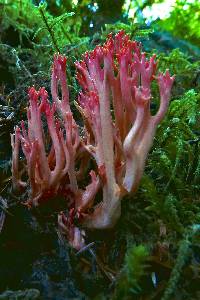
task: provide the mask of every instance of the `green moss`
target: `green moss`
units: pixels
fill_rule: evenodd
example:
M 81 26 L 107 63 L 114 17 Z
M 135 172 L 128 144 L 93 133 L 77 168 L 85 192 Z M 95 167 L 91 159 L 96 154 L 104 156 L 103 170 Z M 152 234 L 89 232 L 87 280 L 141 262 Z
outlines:
M 148 258 L 149 253 L 145 246 L 141 245 L 137 245 L 139 246 L 131 246 L 127 253 L 126 253 L 124 266 L 119 277 L 118 282 L 115 293 L 113 299 L 133 299 L 134 295 L 135 295 L 141 292 L 140 284 L 142 279 L 145 274 L 146 263 Z
M 194 237 L 200 229 L 200 225 L 196 224 L 197 225 L 194 225 L 186 231 L 183 240 L 180 241 L 176 260 L 174 266 L 170 275 L 170 278 L 166 289 L 162 298 L 162 300 L 170 300 L 175 292 L 177 288 L 178 282 L 181 276 L 181 273 L 186 262 L 186 261 L 190 255 L 190 248 L 192 244 L 193 241 L 192 241 Z

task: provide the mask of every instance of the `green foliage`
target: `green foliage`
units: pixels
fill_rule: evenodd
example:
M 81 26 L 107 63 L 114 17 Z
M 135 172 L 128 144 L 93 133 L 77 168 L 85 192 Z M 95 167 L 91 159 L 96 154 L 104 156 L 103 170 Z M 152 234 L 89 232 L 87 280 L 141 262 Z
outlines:
M 196 224 L 195 224 L 188 230 L 187 230 L 185 235 L 183 239 L 179 244 L 179 247 L 174 267 L 173 267 L 167 287 L 162 298 L 162 300 L 168 300 L 172 299 L 172 295 L 173 295 L 177 287 L 178 282 L 180 278 L 183 268 L 190 253 L 190 247 L 192 244 L 192 240 L 196 234 L 200 231 L 200 225 Z
M 149 254 L 148 251 L 145 246 L 141 245 L 137 246 L 133 246 L 128 250 L 126 255 L 125 258 L 125 263 L 122 271 L 118 280 L 118 282 L 115 294 L 113 299 L 133 299 L 134 295 L 135 295 L 139 292 L 141 292 L 140 284 L 142 279 L 145 275 L 145 268 L 147 267 L 146 262 L 148 258 Z
M 174 73 L 176 77 L 176 78 L 173 89 L 173 93 L 174 97 L 179 97 L 184 94 L 187 90 L 193 88 L 198 91 L 200 91 L 199 73 L 200 67 L 200 62 L 199 60 L 195 61 L 192 57 L 185 54 L 180 51 L 180 49 L 175 49 L 168 55 L 159 52 L 158 57 L 159 62 L 158 66 L 159 70 L 163 72 L 167 67 L 173 75 Z M 186 97 L 191 97 L 192 95 L 187 94 L 189 95 Z M 192 107 L 189 108 L 193 109 Z M 185 107 L 185 105 L 182 106 Z M 194 60 L 193 62 L 191 61 Z
M 142 37 L 143 38 L 148 38 L 149 34 L 153 33 L 153 29 L 148 28 L 144 28 L 143 30 L 139 24 L 133 23 L 127 23 L 117 22 L 114 24 L 105 24 L 105 28 L 102 32 L 102 37 L 106 38 L 107 36 L 110 32 L 115 33 L 116 33 L 121 30 L 123 30 L 130 35 L 131 39 L 137 39 Z
M 84 44 L 88 44 L 88 38 L 80 38 L 80 28 L 81 24 L 79 18 L 75 17 L 74 19 L 69 17 L 74 16 L 74 12 L 66 12 L 56 17 L 51 15 L 47 10 L 47 3 L 45 2 L 40 4 L 38 8 L 40 14 L 43 21 L 43 26 L 39 27 L 35 33 L 34 38 L 41 32 L 45 35 L 47 33 L 54 47 L 56 52 L 63 52 L 63 47 L 67 48 L 68 44 L 71 48 L 75 44 L 77 49 L 79 46 Z M 86 48 L 83 49 L 86 50 Z
M 34 84 L 38 88 L 41 86 L 49 87 L 49 72 L 52 61 L 53 54 L 56 52 L 64 53 L 70 57 L 68 61 L 68 80 L 69 86 L 72 86 L 73 76 L 70 76 L 71 70 L 73 73 L 73 62 L 84 52 L 89 49 L 89 38 L 81 36 L 80 32 L 81 24 L 81 16 L 76 16 L 71 12 L 66 12 L 65 8 L 61 5 L 60 15 L 53 15 L 48 11 L 48 7 L 45 2 L 38 6 L 34 5 L 32 1 L 28 0 L 12 1 L 6 1 L 0 0 L 0 29 L 0 84 L 5 84 L 6 89 L 12 89 L 12 93 L 10 99 L 13 105 L 16 96 L 18 99 L 18 105 L 22 102 L 26 102 L 27 87 Z M 75 87 L 72 91 L 72 96 L 74 93 Z M 16 89 L 14 93 L 13 89 Z
M 199 115 L 200 117 L 200 112 L 198 111 L 199 107 L 200 95 L 198 94 L 193 90 L 190 90 L 185 93 L 181 99 L 177 100 L 175 100 L 171 103 L 168 118 L 176 116 L 180 120 L 185 123 L 189 125 L 193 125 L 194 126 L 198 120 Z
M 22 0 L 20 1 L 1 1 L 0 5 L 2 6 L 1 17 L 2 39 L 0 35 L 0 37 L 3 41 L 3 34 L 12 26 L 19 35 L 21 41 L 24 35 L 29 42 L 29 47 L 35 47 L 35 51 L 39 51 L 41 47 L 45 47 L 45 51 L 48 56 L 47 50 L 52 54 L 51 47 L 55 51 L 63 52 L 63 46 L 65 49 L 73 47 L 76 43 L 77 48 L 81 45 L 87 44 L 89 39 L 80 37 L 80 18 L 75 16 L 73 12 L 64 12 L 58 16 L 51 15 L 47 8 L 47 3 L 45 2 L 36 7 L 30 0 Z M 85 47 L 83 51 L 86 49 Z
M 200 4 L 199 0 L 190 1 L 186 0 L 177 0 L 174 6 L 174 8 L 170 15 L 170 17 L 163 21 L 159 21 L 159 25 L 164 29 L 172 32 L 174 36 L 176 36 L 182 39 L 185 39 L 197 45 L 198 46 L 200 46 L 200 29 L 199 25 L 200 15 Z
M 37 28 L 37 23 L 41 23 L 40 16 L 36 7 L 36 6 L 33 5 L 32 1 L 27 0 L 15 1 L 10 0 L 6 1 L 2 0 L 0 2 L 0 8 L 1 32 L 2 36 L 10 27 L 13 27 L 16 32 L 18 32 L 20 39 L 21 43 L 22 41 L 23 36 L 28 37 L 30 37 L 33 31 Z
M 64 40 L 65 42 L 65 38 L 63 38 L 63 34 L 65 31 L 63 27 L 63 23 L 68 17 L 73 15 L 73 13 L 65 13 L 58 17 L 54 17 L 49 14 L 46 10 L 47 5 L 45 1 L 44 3 L 40 4 L 38 8 L 39 11 L 42 19 L 44 23 L 44 26 L 39 28 L 35 34 L 34 37 L 35 38 L 38 33 L 45 30 L 48 34 L 52 41 L 52 43 L 55 49 L 55 51 L 60 52 L 60 49 L 59 44 Z M 70 37 L 68 37 L 69 41 L 71 40 Z M 55 37 L 59 37 L 59 41 L 57 38 Z M 62 29 L 64 30 L 59 30 Z M 66 37 L 67 33 L 65 36 Z
M 146 175 L 143 179 L 141 185 L 141 190 L 144 195 L 151 202 L 146 211 L 152 211 L 160 217 L 169 228 L 177 232 L 181 233 L 184 226 L 197 221 L 197 214 L 200 210 L 195 204 L 199 192 L 200 182 L 200 175 L 199 170 L 200 162 L 198 136 L 198 123 L 200 115 L 200 95 L 193 90 L 189 90 L 179 99 L 173 100 L 170 105 L 169 111 L 167 116 L 158 129 L 153 149 L 149 156 L 148 165 Z M 188 205 L 188 200 L 191 203 Z
M 176 197 L 170 194 L 166 197 L 166 198 L 163 204 L 163 219 L 168 222 L 169 226 L 177 232 L 183 232 L 184 228 L 182 224 L 178 215 L 178 202 Z
M 158 172 L 164 176 L 160 178 L 166 185 L 165 190 L 173 181 L 177 191 L 183 189 L 182 182 L 185 181 L 195 185 L 198 181 L 197 177 L 191 177 L 191 171 L 192 169 L 194 174 L 199 171 L 195 169 L 194 159 L 198 166 L 198 158 L 195 152 L 199 150 L 198 143 L 196 145 L 195 141 L 199 139 L 196 130 L 198 129 L 197 122 L 199 120 L 200 112 L 200 95 L 193 90 L 188 90 L 180 99 L 174 100 L 171 103 L 167 117 L 161 125 L 158 130 L 156 141 L 156 146 L 151 155 L 150 165 Z M 158 145 L 163 148 L 158 148 Z

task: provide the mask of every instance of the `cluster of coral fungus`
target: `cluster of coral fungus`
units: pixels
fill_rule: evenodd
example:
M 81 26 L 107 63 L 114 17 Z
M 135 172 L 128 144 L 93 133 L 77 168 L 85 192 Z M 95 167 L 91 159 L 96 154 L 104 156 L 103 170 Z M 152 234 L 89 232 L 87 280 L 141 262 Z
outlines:
M 165 74 L 160 73 L 156 76 L 156 66 L 155 55 L 148 60 L 141 50 L 141 45 L 134 41 L 129 40 L 129 36 L 122 31 L 114 36 L 110 35 L 103 46 L 98 46 L 92 51 L 85 54 L 83 60 L 75 63 L 77 71 L 77 79 L 82 89 L 77 101 L 76 106 L 81 114 L 84 122 L 84 128 L 80 130 L 71 112 L 66 76 L 66 58 L 60 55 L 55 55 L 52 69 L 51 88 L 52 98 L 50 102 L 46 91 L 43 87 L 37 92 L 34 87 L 29 89 L 29 106 L 27 112 L 27 126 L 22 120 L 21 128 L 17 126 L 12 136 L 13 158 L 12 170 L 13 174 L 13 183 L 16 188 L 29 185 L 30 191 L 29 205 L 39 205 L 43 198 L 62 191 L 68 191 L 69 205 L 67 215 L 60 213 L 58 219 L 59 227 L 67 236 L 71 245 L 78 249 L 84 245 L 83 231 L 74 225 L 74 217 L 79 218 L 83 227 L 88 228 L 105 228 L 112 227 L 120 216 L 121 202 L 122 197 L 128 193 L 133 193 L 138 185 L 144 169 L 145 161 L 153 140 L 157 126 L 164 116 L 168 107 L 171 89 L 174 79 L 167 70 Z M 151 92 L 151 84 L 153 80 L 157 80 L 160 94 L 160 105 L 156 114 L 152 116 L 150 112 Z M 26 168 L 19 171 L 19 157 L 20 145 L 25 156 Z M 84 188 L 79 188 L 83 178 L 88 176 L 88 169 L 90 176 L 90 183 Z M 48 146 L 43 123 L 44 118 L 46 119 L 50 140 Z M 96 201 L 96 195 L 101 190 L 102 198 L 100 202 Z M 28 183 L 22 181 L 24 171 L 28 176 Z M 88 166 L 93 166 L 93 170 L 89 170 Z

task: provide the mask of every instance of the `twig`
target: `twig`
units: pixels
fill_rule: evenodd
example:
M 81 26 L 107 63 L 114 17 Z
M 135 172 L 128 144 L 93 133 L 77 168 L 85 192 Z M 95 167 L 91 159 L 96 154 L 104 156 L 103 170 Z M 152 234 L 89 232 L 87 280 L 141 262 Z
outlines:
M 2 204 L 1 209 L 2 207 L 2 210 L 0 214 L 0 234 L 1 232 L 2 231 L 5 219 L 6 216 L 5 211 L 7 212 L 7 201 L 0 196 L 0 201 Z
M 77 256 L 88 250 L 90 247 L 94 245 L 94 242 L 92 242 L 90 243 L 84 247 L 83 247 L 76 253 L 76 257 Z
M 58 53 L 60 53 L 60 50 L 58 46 L 55 38 L 54 33 L 50 27 L 48 23 L 47 19 L 45 15 L 42 7 L 40 5 L 38 8 L 44 23 L 45 23 L 45 25 L 50 35 L 55 48 Z

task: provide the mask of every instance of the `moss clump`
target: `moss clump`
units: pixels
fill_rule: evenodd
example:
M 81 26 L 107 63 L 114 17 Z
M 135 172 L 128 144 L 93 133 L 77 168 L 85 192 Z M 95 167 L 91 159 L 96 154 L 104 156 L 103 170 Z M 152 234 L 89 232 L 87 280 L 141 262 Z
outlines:
M 128 250 L 126 254 L 125 259 L 124 266 L 118 279 L 118 281 L 113 299 L 133 299 L 134 295 L 136 295 L 141 292 L 140 283 L 141 285 L 142 278 L 146 275 L 145 270 L 147 266 L 146 263 L 149 255 L 148 251 L 146 247 L 142 245 L 137 245 L 139 246 L 131 246 Z

